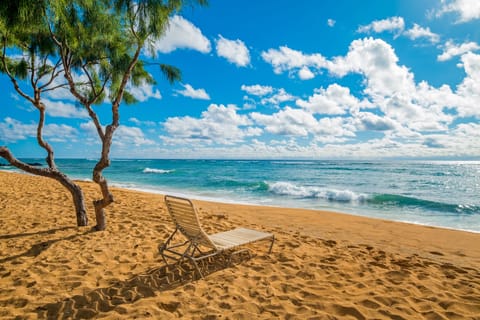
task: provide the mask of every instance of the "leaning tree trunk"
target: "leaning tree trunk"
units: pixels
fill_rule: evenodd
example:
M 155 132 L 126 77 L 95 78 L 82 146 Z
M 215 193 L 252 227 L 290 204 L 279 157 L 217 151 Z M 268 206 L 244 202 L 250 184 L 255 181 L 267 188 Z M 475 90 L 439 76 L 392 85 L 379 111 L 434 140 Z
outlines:
M 77 222 L 77 226 L 88 226 L 88 219 L 85 207 L 84 197 L 82 189 L 64 174 L 54 167 L 55 168 L 40 168 L 33 166 L 16 159 L 7 147 L 3 146 L 0 149 L 0 156 L 7 160 L 11 165 L 26 172 L 36 175 L 47 177 L 55 180 L 60 183 L 71 193 L 75 208 Z

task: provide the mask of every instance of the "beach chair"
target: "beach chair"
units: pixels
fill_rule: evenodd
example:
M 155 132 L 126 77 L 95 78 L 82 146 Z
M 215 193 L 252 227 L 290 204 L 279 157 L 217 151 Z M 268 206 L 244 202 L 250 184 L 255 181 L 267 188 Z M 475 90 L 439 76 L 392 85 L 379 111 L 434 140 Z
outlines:
M 226 253 L 228 258 L 226 260 L 228 266 L 233 256 L 246 251 L 250 256 L 250 252 L 248 248 L 240 249 L 241 246 L 258 241 L 265 240 L 269 240 L 270 242 L 268 253 L 271 253 L 275 238 L 273 234 L 244 228 L 237 228 L 227 231 L 209 235 L 204 231 L 200 224 L 198 216 L 193 203 L 188 199 L 167 195 L 164 198 L 167 209 L 175 225 L 175 229 L 166 241 L 159 248 L 160 253 L 165 263 L 168 264 L 167 258 L 172 259 L 180 263 L 186 259 L 190 260 L 193 264 L 200 277 L 204 278 L 197 262 L 201 260 L 221 254 Z M 187 240 L 182 243 L 173 244 L 172 241 L 178 230 Z M 209 250 L 204 252 L 200 249 L 205 247 Z

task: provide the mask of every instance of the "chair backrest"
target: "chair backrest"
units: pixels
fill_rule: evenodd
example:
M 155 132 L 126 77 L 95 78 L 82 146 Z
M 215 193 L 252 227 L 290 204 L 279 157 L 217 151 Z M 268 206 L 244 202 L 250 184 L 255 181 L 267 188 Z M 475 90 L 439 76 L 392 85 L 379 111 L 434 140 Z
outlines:
M 195 208 L 192 202 L 188 199 L 167 195 L 164 198 L 167 209 L 176 226 L 185 237 L 197 244 L 200 244 L 214 249 L 218 249 L 216 247 L 202 228 L 199 221 Z

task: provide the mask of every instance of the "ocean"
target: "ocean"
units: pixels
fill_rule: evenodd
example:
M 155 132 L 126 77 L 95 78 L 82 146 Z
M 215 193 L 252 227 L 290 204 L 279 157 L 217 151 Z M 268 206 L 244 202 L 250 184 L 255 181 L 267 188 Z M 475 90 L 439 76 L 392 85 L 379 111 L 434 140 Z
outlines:
M 112 161 L 111 166 L 103 172 L 111 185 L 156 193 L 179 195 L 199 199 L 235 203 L 327 210 L 383 219 L 476 232 L 480 232 L 480 162 L 472 161 L 305 161 L 279 160 L 171 160 L 119 159 Z M 91 180 L 91 172 L 96 160 L 80 159 L 57 159 L 57 165 L 74 179 Z M 43 162 L 39 159 L 24 159 L 29 162 Z M 1 170 L 17 170 L 11 167 L 2 166 Z M 319 213 L 312 212 L 312 219 Z

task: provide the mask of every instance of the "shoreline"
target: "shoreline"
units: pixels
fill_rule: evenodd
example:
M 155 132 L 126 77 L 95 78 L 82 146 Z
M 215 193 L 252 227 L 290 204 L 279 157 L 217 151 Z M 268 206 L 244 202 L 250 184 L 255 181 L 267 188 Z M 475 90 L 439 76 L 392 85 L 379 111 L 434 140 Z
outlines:
M 210 234 L 242 226 L 275 234 L 276 240 L 271 254 L 267 256 L 265 243 L 251 246 L 253 257 L 226 268 L 216 268 L 214 263 L 204 280 L 196 279 L 190 271 L 164 264 L 158 254 L 158 247 L 174 229 L 165 208 L 162 195 L 117 188 L 111 188 L 117 202 L 107 208 L 107 231 L 91 232 L 89 227 L 77 228 L 70 195 L 57 183 L 49 179 L 29 175 L 0 172 L 0 299 L 0 318 L 93 318 L 116 319 L 147 318 L 228 319 L 314 318 L 388 319 L 393 318 L 476 318 L 480 312 L 480 234 L 307 209 L 295 209 L 233 204 L 193 200 L 205 231 Z M 94 183 L 79 181 L 85 193 L 90 225 L 94 225 L 92 202 L 100 194 Z
M 193 193 L 186 193 L 176 189 L 174 192 L 166 192 L 166 190 L 155 189 L 155 186 L 137 186 L 131 187 L 123 182 L 111 182 L 110 187 L 118 189 L 130 190 L 136 192 L 140 192 L 155 195 L 162 195 L 169 194 L 196 200 L 215 203 L 216 202 L 233 205 L 262 206 L 279 209 L 300 210 L 309 210 L 315 212 L 329 212 L 337 214 L 351 215 L 357 217 L 363 217 L 369 219 L 375 219 L 394 222 L 409 224 L 420 226 L 437 228 L 449 230 L 480 234 L 480 230 L 457 228 L 433 224 L 412 221 L 405 219 L 389 219 L 381 217 L 362 213 L 358 211 L 352 212 L 337 210 L 333 208 L 319 209 L 297 206 L 287 206 L 268 204 L 254 201 L 250 202 L 226 198 L 217 198 L 214 196 L 204 196 Z M 84 179 L 76 179 L 75 177 L 74 181 L 82 183 L 93 183 L 93 180 L 88 178 Z M 0 172 L 24 174 L 30 175 L 27 173 L 19 171 L 0 170 Z
M 404 224 L 442 229 L 454 231 L 467 232 L 467 233 L 480 234 L 480 231 L 475 230 L 454 228 L 423 223 L 404 220 L 391 220 L 379 217 L 369 216 L 365 214 L 354 213 L 343 211 L 338 211 L 331 209 L 315 209 L 302 207 L 288 206 L 282 206 L 270 205 L 261 203 L 237 201 L 233 199 L 218 198 L 207 196 L 202 196 L 193 194 L 177 192 L 166 193 L 163 191 L 140 187 L 131 187 L 123 186 L 120 184 L 112 183 L 111 186 L 117 189 L 121 189 L 155 195 L 160 195 L 162 196 L 166 194 L 187 198 L 200 202 L 211 203 L 217 203 L 236 206 L 234 205 L 257 207 L 264 207 L 282 210 L 303 210 L 310 211 L 314 214 L 324 212 L 355 217 L 360 217 L 368 219 L 379 220 L 387 222 L 392 222 Z M 94 182 L 90 180 L 76 180 L 74 181 L 87 182 Z

